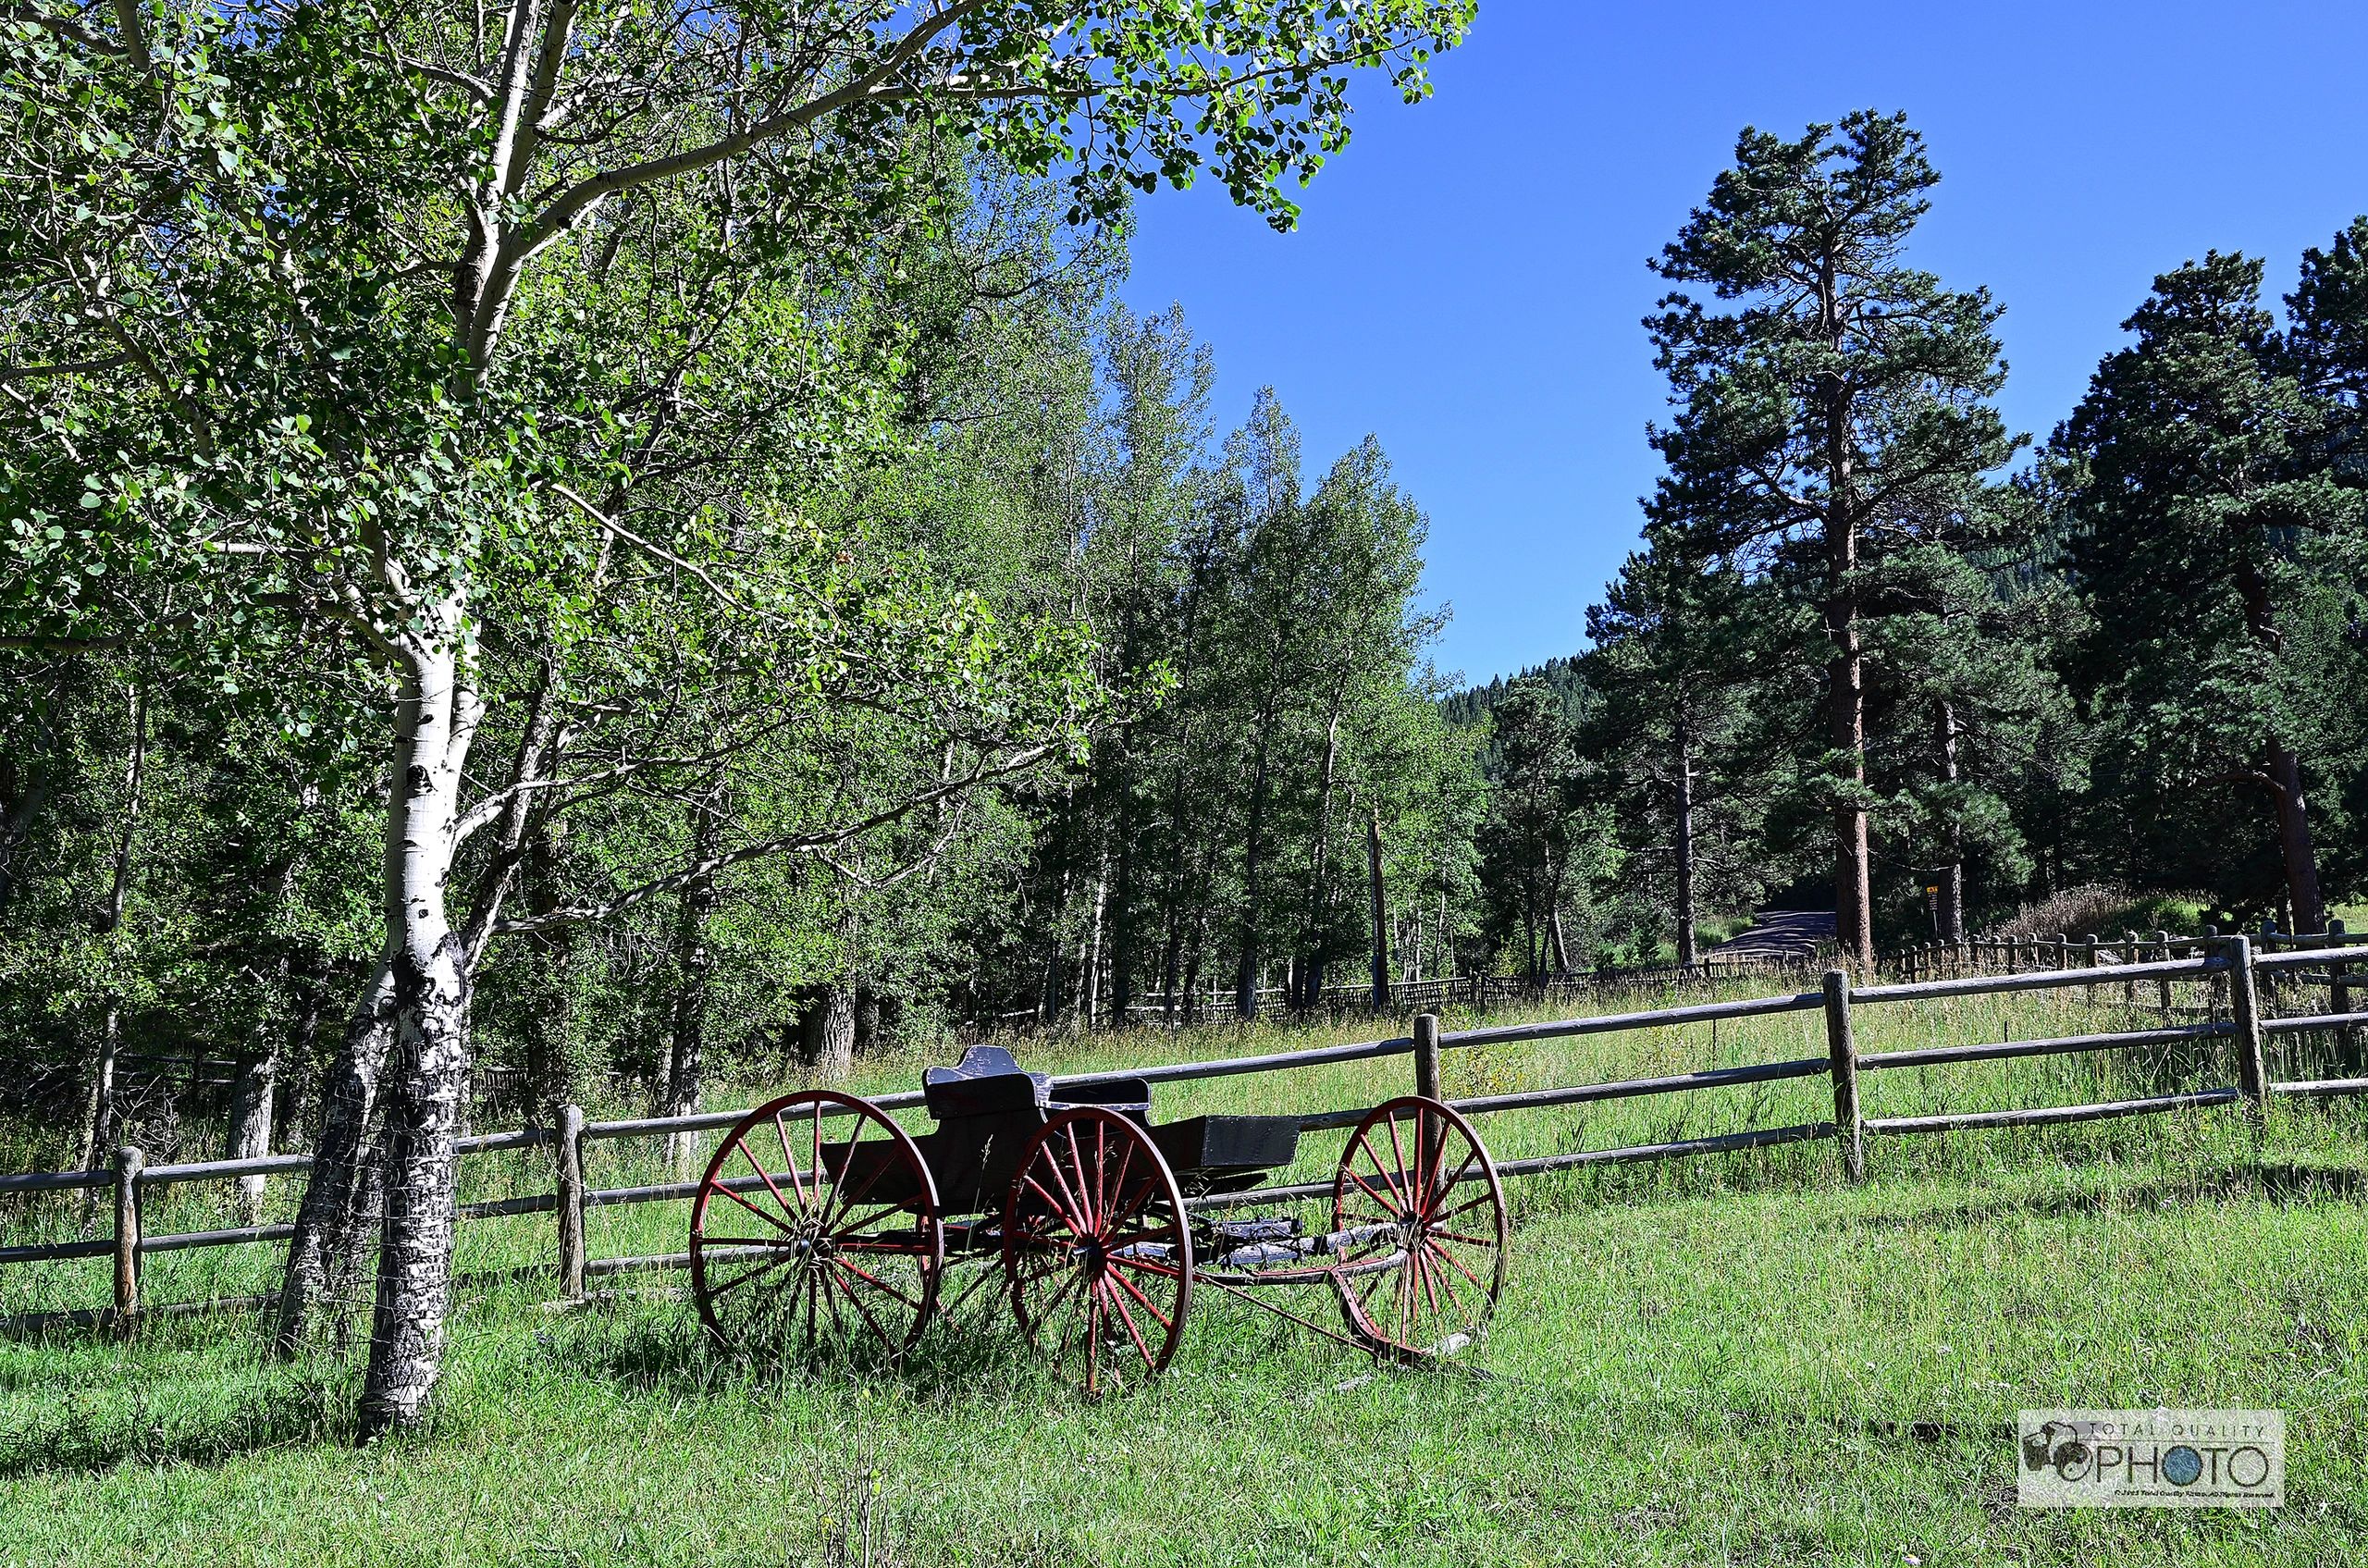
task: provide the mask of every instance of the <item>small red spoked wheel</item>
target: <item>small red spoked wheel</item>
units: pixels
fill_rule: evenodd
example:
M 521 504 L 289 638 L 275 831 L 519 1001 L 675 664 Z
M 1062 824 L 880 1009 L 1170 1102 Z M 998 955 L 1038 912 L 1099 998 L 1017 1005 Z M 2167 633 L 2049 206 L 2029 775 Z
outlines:
M 812 1345 L 828 1340 L 896 1354 L 916 1342 L 932 1316 L 944 1266 L 944 1240 L 933 1180 L 913 1138 L 882 1111 L 858 1096 L 810 1088 L 783 1096 L 756 1108 L 733 1127 L 711 1160 L 697 1194 L 689 1237 L 693 1293 L 702 1321 L 717 1340 L 730 1347 Z
M 1063 1375 L 1093 1395 L 1147 1378 L 1167 1366 L 1180 1342 L 1190 1301 L 1193 1266 L 1191 1241 L 1179 1188 L 1164 1156 L 1138 1123 L 1104 1107 L 1082 1106 L 1057 1113 L 1037 1132 L 1020 1156 L 1005 1216 L 1005 1263 L 1015 1315 L 1030 1342 Z
M 1405 1096 L 1374 1109 L 1349 1140 L 1334 1181 L 1333 1230 L 1355 1236 L 1340 1249 L 1333 1274 L 1349 1327 L 1378 1353 L 1405 1359 L 1447 1353 L 1476 1338 L 1493 1312 L 1509 1266 L 1509 1218 L 1497 1167 L 1468 1121 L 1451 1107 L 1423 1096 Z

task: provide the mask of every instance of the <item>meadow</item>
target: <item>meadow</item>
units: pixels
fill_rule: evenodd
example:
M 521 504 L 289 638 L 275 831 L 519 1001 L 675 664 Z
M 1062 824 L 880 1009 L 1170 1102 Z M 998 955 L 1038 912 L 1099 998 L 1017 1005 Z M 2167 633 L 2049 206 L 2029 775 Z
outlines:
M 2368 1253 L 2361 1206 L 2368 1124 L 2357 1104 L 2275 1105 L 2264 1129 L 2226 1111 L 1872 1142 L 1868 1183 L 1850 1187 L 1830 1143 L 1554 1174 L 1511 1184 L 1517 1228 L 1511 1282 L 1486 1343 L 1440 1368 L 1388 1369 L 1204 1292 L 1177 1364 L 1154 1388 L 1089 1403 L 1038 1373 L 992 1316 L 938 1333 L 901 1365 L 751 1363 L 709 1348 L 665 1275 L 616 1276 L 597 1303 L 551 1309 L 549 1216 L 475 1221 L 462 1234 L 463 1305 L 434 1426 L 426 1436 L 357 1451 L 345 1440 L 356 1368 L 344 1358 L 272 1364 L 253 1317 L 230 1314 L 153 1323 L 130 1340 L 57 1330 L 0 1342 L 0 1563 L 1113 1563 L 1952 1562 L 2319 1563 L 2350 1561 L 2368 1525 Z M 2035 1513 L 2014 1506 L 2016 1411 L 2042 1404 L 2270 1406 L 2288 1413 L 2289 1488 L 2283 1511 Z M 1823 1054 L 1822 1020 L 1801 1015 L 1447 1053 L 1447 1088 L 1458 1096 Z M 1864 1080 L 1868 1116 L 2083 1102 L 2234 1081 L 2223 1044 L 1875 1073 Z M 1832 1109 L 1823 1079 L 1489 1117 L 1481 1128 L 1499 1159 L 1819 1120 Z M 2152 994 L 2080 991 L 1860 1009 L 1863 1052 L 2153 1023 Z M 1403 1058 L 1161 1087 L 1156 1111 L 1334 1109 L 1404 1092 Z M 1024 1045 L 1029 1063 L 1071 1071 L 1361 1038 L 1371 1026 L 1135 1034 Z M 272 1283 L 273 1247 L 152 1255 L 149 1300 L 239 1295 Z M 6 1270 L 0 1313 L 89 1306 L 105 1301 L 105 1259 Z M 593 1256 L 679 1250 L 684 1204 L 594 1209 Z M 549 1190 L 547 1151 L 472 1159 L 467 1197 Z M 596 1185 L 663 1179 L 656 1146 L 594 1144 Z M 221 1224 L 221 1191 L 168 1189 L 149 1229 Z M 79 1233 L 70 1202 L 8 1214 L 6 1241 Z M 864 1063 L 861 1088 L 910 1087 L 919 1056 Z M 2286 1043 L 2276 1076 L 2320 1076 L 2325 1043 Z M 1341 1135 L 1310 1133 L 1297 1175 L 1327 1174 Z

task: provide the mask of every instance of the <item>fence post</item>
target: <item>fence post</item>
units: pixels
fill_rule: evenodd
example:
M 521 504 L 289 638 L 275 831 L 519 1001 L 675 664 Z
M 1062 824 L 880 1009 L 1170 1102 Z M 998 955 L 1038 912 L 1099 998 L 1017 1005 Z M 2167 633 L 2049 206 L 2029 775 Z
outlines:
M 2344 940 L 2350 932 L 2339 917 L 2327 920 L 2327 1009 L 2332 1014 L 2345 1014 L 2351 1009 L 2351 971 L 2343 965 Z M 2361 1030 L 2358 1023 L 2340 1023 L 2335 1030 L 2335 1045 L 2346 1071 L 2355 1068 L 2361 1055 Z
M 115 1210 L 115 1319 L 117 1327 L 128 1330 L 135 1324 L 140 1306 L 142 1219 L 140 1184 L 144 1172 L 144 1154 L 138 1146 L 118 1147 L 114 1159 Z
M 2068 933 L 2059 932 L 2054 938 L 2055 967 L 2059 971 L 2071 969 L 2071 943 Z
M 1859 1111 L 1856 1054 L 1852 1026 L 1849 976 L 1844 969 L 1828 969 L 1822 979 L 1838 1139 L 1848 1178 L 1855 1182 L 1865 1179 L 1864 1130 Z
M 2228 974 L 2232 1012 L 2238 1048 L 2239 1088 L 2251 1116 L 2258 1121 L 2263 1116 L 2266 1098 L 2266 1076 L 2261 1013 L 2256 979 L 2251 964 L 2252 951 L 2249 939 L 2240 933 L 2228 939 Z
M 559 1266 L 561 1297 L 570 1300 L 581 1300 L 585 1292 L 586 1252 L 585 1232 L 585 1184 L 583 1153 L 585 1114 L 581 1106 L 571 1103 L 561 1107 L 557 1133 L 557 1196 Z
M 2158 929 L 2152 933 L 2156 958 L 2167 963 L 2172 957 L 2170 938 L 2166 930 Z M 2172 982 L 2167 976 L 2158 981 L 2159 1006 L 2166 1019 L 2172 1010 Z
M 1436 1015 L 1425 1013 L 1414 1018 L 1413 1038 L 1414 1043 L 1415 1093 L 1435 1100 L 1444 1100 L 1441 1078 L 1439 1034 L 1439 1019 Z
M 2142 961 L 2142 948 L 2139 933 L 2134 931 L 2125 931 L 2123 946 L 2124 961 L 2127 965 L 2134 966 Z M 2137 1006 L 2138 984 L 2134 979 L 2124 983 L 2124 1006 L 2133 1011 Z

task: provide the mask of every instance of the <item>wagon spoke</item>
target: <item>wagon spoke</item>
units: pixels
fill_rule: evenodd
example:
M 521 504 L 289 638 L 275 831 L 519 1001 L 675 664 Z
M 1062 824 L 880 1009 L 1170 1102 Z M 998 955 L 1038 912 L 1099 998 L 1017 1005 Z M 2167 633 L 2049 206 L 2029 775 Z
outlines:
M 1400 1190 L 1398 1178 L 1409 1176 L 1405 1156 L 1399 1131 L 1399 1117 L 1392 1116 L 1386 1118 L 1393 1151 L 1393 1164 L 1383 1174 L 1395 1194 L 1399 1195 L 1407 1210 L 1412 1211 L 1414 1204 L 1411 1177 L 1404 1190 Z
M 863 1232 L 877 1225 L 883 1219 L 901 1211 L 909 1211 L 909 1205 L 905 1200 L 874 1204 L 870 1213 L 859 1216 L 852 1214 L 843 1215 L 837 1224 L 831 1228 L 839 1235 L 852 1235 Z
M 1164 1328 L 1173 1328 L 1173 1319 L 1160 1310 L 1151 1298 L 1123 1274 L 1113 1273 L 1109 1278 L 1127 1292 L 1133 1295 L 1138 1302 L 1158 1320 Z
M 1156 1359 L 1148 1346 L 1126 1304 L 1123 1296 L 1115 1290 L 1106 1292 L 1111 1308 L 1116 1312 L 1129 1338 L 1147 1366 L 1155 1368 Z
M 761 1165 L 747 1147 L 744 1139 L 735 1134 L 733 1141 L 734 1146 L 774 1198 L 784 1213 L 790 1212 L 790 1204 L 783 1196 L 772 1177 Z
M 844 1257 L 834 1256 L 831 1261 L 838 1267 L 894 1297 L 906 1305 L 919 1311 L 920 1303 L 872 1273 L 846 1261 Z
M 1087 1297 L 1087 1328 L 1084 1349 L 1086 1359 L 1087 1389 L 1090 1395 L 1099 1393 L 1101 1314 L 1102 1305 L 1099 1294 L 1095 1293 Z
M 1363 1149 L 1375 1174 L 1379 1177 L 1389 1190 L 1391 1197 L 1386 1198 L 1372 1189 L 1355 1170 L 1352 1156 L 1345 1154 L 1341 1168 L 1366 1194 L 1394 1216 L 1403 1216 L 1403 1203 L 1391 1201 L 1400 1197 L 1396 1182 L 1385 1167 L 1370 1141 L 1368 1128 L 1360 1128 L 1354 1141 L 1356 1147 Z
M 1112 1230 L 1123 1225 L 1148 1205 L 1153 1200 L 1160 1195 L 1157 1181 L 1147 1177 L 1141 1192 L 1108 1222 Z M 1131 1156 L 1131 1145 L 1127 1153 Z
M 1114 1256 L 1106 1259 L 1111 1265 L 1169 1278 L 1182 1278 L 1182 1270 L 1175 1265 L 1136 1256 Z
M 785 1251 L 798 1248 L 804 1239 L 787 1235 L 762 1238 L 703 1235 L 701 1241 L 703 1245 L 709 1248 L 734 1246 L 742 1246 Z
M 1063 1172 L 1059 1156 L 1049 1142 L 1041 1147 L 1031 1165 L 1042 1165 L 1063 1194 L 1058 1199 L 1030 1175 L 1030 1181 L 1053 1206 L 1056 1216 L 1074 1233 L 1084 1206 L 1080 1198 L 1070 1190 L 1067 1175 Z M 1063 1129 L 1064 1136 L 1070 1136 L 1069 1130 Z
M 1430 1217 L 1434 1225 L 1481 1205 L 1494 1204 L 1497 1195 L 1492 1191 L 1484 1190 L 1481 1193 L 1451 1209 L 1446 1210 Z
M 1441 1249 L 1432 1249 L 1435 1255 L 1463 1275 L 1476 1290 L 1486 1290 L 1478 1278 L 1458 1260 Z M 1458 1312 L 1465 1312 L 1462 1297 L 1456 1292 L 1452 1278 L 1442 1271 L 1437 1274 L 1441 1286 L 1454 1303 Z
M 1127 1194 L 1126 1179 L 1131 1167 L 1135 1146 L 1129 1139 L 1121 1150 L 1119 1167 L 1112 1180 L 1108 1204 L 1124 1202 Z M 1146 1182 L 1144 1195 L 1108 1221 L 1106 1228 L 1113 1232 L 1141 1208 L 1150 1193 L 1151 1184 Z
M 710 1298 L 724 1294 L 775 1269 L 796 1261 L 794 1255 L 785 1255 L 765 1259 L 721 1284 L 709 1285 L 709 1291 Z
M 1438 1297 L 1433 1282 L 1434 1268 L 1426 1250 L 1414 1252 L 1413 1255 L 1419 1266 L 1419 1278 L 1423 1298 L 1434 1312 L 1438 1311 Z
M 1447 1230 L 1435 1226 L 1426 1228 L 1424 1233 L 1427 1237 L 1447 1241 L 1451 1241 L 1493 1250 L 1498 1244 L 1494 1238 L 1475 1236 Z
M 1467 1152 L 1453 1175 L 1439 1182 L 1432 1189 L 1426 1208 L 1443 1201 L 1448 1193 L 1464 1179 L 1464 1174 L 1478 1157 L 1479 1150 L 1475 1147 L 1467 1147 Z
M 845 1296 L 848 1303 L 855 1307 L 866 1323 L 880 1339 L 892 1345 L 897 1342 L 896 1339 L 882 1328 L 853 1286 L 832 1274 L 828 1278 L 835 1292 Z M 832 1259 L 838 1268 L 845 1269 L 850 1267 L 841 1260 Z M 906 1303 L 918 1309 L 918 1303 L 907 1300 Z M 903 1299 L 899 1293 L 891 1290 L 889 1293 Z M 879 1281 L 873 1278 L 872 1283 L 879 1285 Z
M 1360 1174 L 1351 1169 L 1345 1172 L 1350 1180 L 1368 1197 L 1388 1210 L 1389 1218 L 1393 1220 L 1404 1218 L 1404 1212 L 1380 1194 L 1375 1191 Z
M 794 1154 L 790 1150 L 788 1135 L 780 1112 L 776 1111 L 771 1118 L 775 1130 L 793 1191 L 796 1193 L 798 1207 L 802 1213 L 808 1206 L 803 1175 Z
M 1101 1217 L 1107 1213 L 1110 1202 L 1107 1182 L 1109 1172 L 1109 1158 L 1106 1124 L 1097 1121 L 1095 1125 L 1096 1157 L 1094 1164 L 1094 1209 L 1091 1222 L 1098 1233 L 1101 1228 Z
M 1096 1211 L 1086 1199 L 1087 1186 L 1082 1167 L 1082 1155 L 1075 1128 L 1066 1129 L 1062 1142 L 1066 1143 L 1070 1166 L 1077 1177 L 1078 1207 L 1081 1211 L 1077 1217 L 1084 1221 L 1081 1226 L 1072 1224 L 1072 1228 L 1079 1230 L 1080 1234 L 1091 1233 L 1096 1223 Z
M 728 1197 L 768 1224 L 795 1239 L 798 1234 L 786 1221 L 764 1210 L 731 1186 L 718 1182 L 712 1191 Z
M 1068 1212 L 1062 1207 L 1063 1201 L 1049 1191 L 1030 1173 L 1024 1177 L 1025 1184 L 1033 1188 L 1051 1206 L 1050 1217 L 1066 1229 L 1075 1233 L 1075 1227 L 1070 1222 Z M 1056 1180 L 1060 1179 L 1056 1166 L 1051 1169 Z

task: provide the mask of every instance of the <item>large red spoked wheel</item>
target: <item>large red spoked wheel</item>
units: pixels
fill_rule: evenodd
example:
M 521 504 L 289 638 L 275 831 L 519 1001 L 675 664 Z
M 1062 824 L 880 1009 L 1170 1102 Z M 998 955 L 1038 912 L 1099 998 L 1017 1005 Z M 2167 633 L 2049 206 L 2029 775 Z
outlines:
M 697 1194 L 690 1234 L 691 1281 L 698 1312 L 708 1330 L 726 1346 L 813 1345 L 823 1340 L 897 1353 L 914 1344 L 931 1320 L 944 1267 L 944 1236 L 932 1178 L 913 1139 L 883 1111 L 856 1096 L 821 1088 L 789 1093 L 757 1108 L 734 1125 L 711 1160 Z
M 1148 1378 L 1167 1365 L 1180 1342 L 1190 1299 L 1194 1258 L 1181 1193 L 1165 1158 L 1138 1123 L 1104 1107 L 1079 1106 L 1054 1115 L 1023 1150 L 1005 1211 L 1005 1259 L 1015 1315 L 1029 1340 L 1062 1375 L 1094 1394 Z
M 1509 1249 L 1509 1217 L 1496 1165 L 1466 1118 L 1439 1101 L 1409 1095 L 1385 1104 L 1370 1114 L 1348 1141 L 1334 1183 L 1333 1229 L 1358 1236 L 1341 1250 L 1334 1274 L 1350 1327 L 1378 1353 L 1408 1358 L 1447 1353 L 1475 1338 L 1492 1314 L 1505 1280 Z

